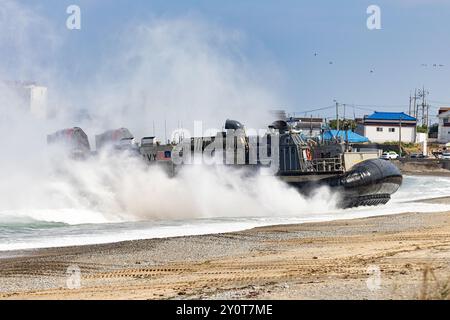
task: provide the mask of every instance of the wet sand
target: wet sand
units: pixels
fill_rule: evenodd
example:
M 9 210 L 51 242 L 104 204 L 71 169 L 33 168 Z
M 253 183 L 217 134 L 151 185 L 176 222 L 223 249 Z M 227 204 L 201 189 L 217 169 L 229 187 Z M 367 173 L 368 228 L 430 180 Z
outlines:
M 222 234 L 133 241 L 111 244 L 0 253 L 0 299 L 243 299 L 449 299 L 448 287 L 450 276 L 450 212 L 436 213 L 411 213 L 351 220 L 293 225 L 265 227 L 239 232 Z M 80 282 L 66 273 L 69 266 L 81 272 Z M 429 201 L 449 203 L 449 198 L 440 198 Z

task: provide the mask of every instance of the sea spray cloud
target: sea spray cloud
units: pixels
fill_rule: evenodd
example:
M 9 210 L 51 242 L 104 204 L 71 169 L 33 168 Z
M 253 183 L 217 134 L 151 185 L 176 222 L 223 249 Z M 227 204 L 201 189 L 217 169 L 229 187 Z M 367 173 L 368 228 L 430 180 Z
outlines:
M 97 74 L 95 83 L 100 85 L 92 85 L 89 98 L 96 114 L 102 115 L 97 120 L 101 123 L 106 122 L 116 127 L 123 126 L 127 119 L 133 119 L 132 126 L 137 135 L 147 135 L 154 122 L 158 136 L 164 136 L 164 124 L 166 123 L 168 133 L 182 124 L 185 127 L 193 124 L 195 120 L 201 120 L 209 127 L 221 127 L 225 119 L 232 118 L 237 119 L 252 127 L 265 127 L 269 119 L 267 111 L 284 103 L 275 91 L 261 80 L 262 73 L 258 74 L 256 70 L 265 70 L 264 66 L 254 65 L 244 57 L 240 49 L 245 41 L 239 32 L 226 30 L 207 23 L 200 18 L 182 17 L 175 20 L 155 19 L 148 23 L 130 26 L 119 38 L 117 45 L 110 57 L 106 59 Z
M 221 166 L 186 166 L 172 179 L 160 167 L 150 166 L 140 159 L 125 152 L 116 152 L 106 149 L 96 155 L 84 160 L 71 159 L 62 148 L 47 148 L 47 158 L 37 163 L 43 167 L 31 166 L 30 162 L 24 164 L 24 174 L 12 175 L 7 184 L 2 182 L 2 201 L 0 205 L 0 218 L 16 216 L 42 221 L 60 222 L 74 224 L 133 221 L 161 219 L 179 219 L 252 216 L 300 216 L 304 213 L 324 212 L 333 209 L 337 199 L 327 188 L 318 189 L 311 197 L 301 196 L 297 191 L 270 175 L 250 174 L 244 170 L 236 170 Z M 27 171 L 34 167 L 34 172 Z
M 198 118 L 208 126 L 220 128 L 226 118 L 236 118 L 253 127 L 264 127 L 268 122 L 266 111 L 282 103 L 275 90 L 266 84 L 258 72 L 264 66 L 256 66 L 247 60 L 240 50 L 245 38 L 241 33 L 211 25 L 199 17 L 184 17 L 172 19 L 154 19 L 150 22 L 131 25 L 117 39 L 117 46 L 92 73 L 92 77 L 87 84 L 78 83 L 73 79 L 61 79 L 60 67 L 52 62 L 52 56 L 64 54 L 64 42 L 57 28 L 34 11 L 13 1 L 2 0 L 0 25 L 4 31 L 0 37 L 1 52 L 0 70 L 2 74 L 0 89 L 0 145 L 2 152 L 0 163 L 0 221 L 15 217 L 72 224 L 112 222 L 158 219 L 181 219 L 185 218 L 299 214 L 323 209 L 323 203 L 333 204 L 333 196 L 326 190 L 322 190 L 311 200 L 303 197 L 273 177 L 261 176 L 249 177 L 222 167 L 193 167 L 184 169 L 175 180 L 156 167 L 149 167 L 138 159 L 122 154 L 101 153 L 85 161 L 75 161 L 66 157 L 62 150 L 49 149 L 46 143 L 46 135 L 62 128 L 82 126 L 91 138 L 104 130 L 124 126 L 128 127 L 139 137 L 151 134 L 153 121 L 161 140 L 165 121 L 168 133 L 182 122 L 186 127 Z M 2 80 L 36 80 L 48 86 L 50 98 L 49 104 L 54 113 L 49 119 L 37 119 L 31 114 L 15 89 Z M 81 118 L 74 116 L 83 105 L 89 116 Z
M 18 1 L 8 0 L 0 0 L 0 81 L 7 80 L 38 80 L 45 82 L 57 79 L 57 72 L 53 66 L 53 62 L 57 54 L 62 53 L 63 38 L 59 34 L 58 29 L 53 23 L 39 14 L 35 9 L 22 4 Z
M 274 215 L 285 216 L 324 211 L 333 209 L 336 195 L 331 194 L 327 188 L 318 189 L 311 197 L 303 197 L 294 189 L 273 177 L 260 174 L 250 174 L 244 170 L 237 170 L 222 166 L 208 166 L 194 165 L 184 167 L 175 178 L 171 178 L 157 166 L 149 166 L 139 159 L 126 153 L 112 153 L 105 151 L 98 156 L 85 161 L 66 159 L 58 169 L 59 175 L 54 177 L 54 195 L 70 203 L 70 207 L 101 212 L 112 221 L 118 218 L 125 221 L 160 219 L 178 219 Z

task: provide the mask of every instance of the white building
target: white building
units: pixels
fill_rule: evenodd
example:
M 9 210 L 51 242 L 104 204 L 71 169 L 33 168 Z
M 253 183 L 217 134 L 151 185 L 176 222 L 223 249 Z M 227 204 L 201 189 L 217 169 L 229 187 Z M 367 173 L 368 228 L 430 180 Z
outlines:
M 30 112 L 35 116 L 41 119 L 45 119 L 48 115 L 48 91 L 47 87 L 40 86 L 34 85 L 25 88 L 29 90 L 30 108 Z
M 17 97 L 20 107 L 21 107 L 27 110 L 37 118 L 42 119 L 47 118 L 48 114 L 48 91 L 47 87 L 37 85 L 33 82 L 6 82 L 5 84 L 10 88 L 11 88 Z
M 368 138 L 371 142 L 382 143 L 386 142 L 399 141 L 400 135 L 400 127 L 401 129 L 401 141 L 405 143 L 414 143 L 416 140 L 416 126 L 417 122 L 416 118 L 410 116 L 402 112 L 375 112 L 369 116 L 365 116 L 361 123 L 359 123 L 355 131 L 355 132 Z
M 450 142 L 450 108 L 448 107 L 441 107 L 438 112 L 439 123 L 438 128 L 438 142 L 441 143 L 446 143 Z

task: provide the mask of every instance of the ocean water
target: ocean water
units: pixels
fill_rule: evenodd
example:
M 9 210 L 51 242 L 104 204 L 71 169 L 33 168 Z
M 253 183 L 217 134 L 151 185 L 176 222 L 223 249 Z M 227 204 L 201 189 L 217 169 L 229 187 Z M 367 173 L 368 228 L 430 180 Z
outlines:
M 62 210 L 36 210 L 6 211 L 0 212 L 0 251 L 93 244 L 108 243 L 130 240 L 219 233 L 243 230 L 260 226 L 324 221 L 385 215 L 407 212 L 433 212 L 450 210 L 450 205 L 421 203 L 420 200 L 445 196 L 450 196 L 450 178 L 442 177 L 414 176 L 406 176 L 402 186 L 387 205 L 376 207 L 366 207 L 350 209 L 333 209 L 324 205 L 322 210 L 317 210 L 317 203 L 314 210 L 308 210 L 307 201 L 302 207 L 283 214 L 283 207 L 277 215 L 268 214 L 240 216 L 240 212 L 236 212 L 232 215 L 222 215 L 184 219 L 153 219 L 141 221 L 129 221 L 120 216 L 107 214 L 93 210 L 84 210 L 67 208 Z M 221 212 L 226 212 L 226 207 Z M 316 198 L 311 200 L 317 202 Z

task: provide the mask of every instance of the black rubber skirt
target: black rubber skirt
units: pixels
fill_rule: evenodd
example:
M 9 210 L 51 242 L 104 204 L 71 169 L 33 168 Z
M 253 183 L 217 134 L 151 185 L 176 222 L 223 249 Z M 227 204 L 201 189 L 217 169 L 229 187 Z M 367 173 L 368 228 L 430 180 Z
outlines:
M 319 186 L 326 185 L 340 193 L 340 200 L 339 207 L 344 208 L 379 205 L 387 203 L 390 199 L 392 194 L 398 190 L 402 183 L 402 175 L 399 169 L 389 161 L 380 159 L 370 159 L 357 164 L 349 171 L 341 175 L 326 178 L 310 183 L 289 183 L 298 189 L 300 192 L 308 194 Z

